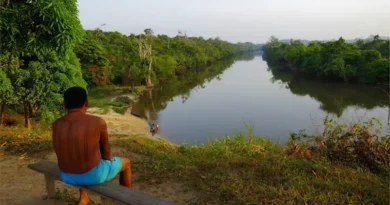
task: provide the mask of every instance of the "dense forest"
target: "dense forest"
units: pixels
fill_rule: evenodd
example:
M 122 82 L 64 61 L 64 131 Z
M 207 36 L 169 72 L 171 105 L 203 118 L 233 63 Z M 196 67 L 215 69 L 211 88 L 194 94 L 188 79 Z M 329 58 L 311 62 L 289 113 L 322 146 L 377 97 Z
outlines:
M 299 41 L 292 40 L 288 43 L 281 42 L 276 37 L 271 37 L 269 41 L 263 48 L 265 54 L 265 58 L 272 69 L 283 69 L 295 71 L 304 75 L 313 76 L 330 80 L 370 83 L 375 84 L 389 82 L 390 50 L 390 40 L 381 40 L 377 34 L 373 39 L 367 40 L 360 39 L 355 43 L 348 43 L 342 38 L 336 41 L 318 42 L 320 41 L 310 42 L 307 46 Z
M 215 38 L 205 39 L 201 37 L 188 37 L 186 33 L 179 31 L 177 36 L 171 37 L 164 35 L 154 35 L 153 29 L 145 29 L 144 34 L 136 35 L 132 34 L 127 36 L 118 32 L 104 32 L 99 29 L 86 31 L 86 35 L 82 43 L 77 46 L 75 50 L 77 56 L 80 60 L 83 75 L 89 87 L 98 86 L 109 84 L 119 84 L 134 85 L 145 84 L 150 86 L 156 83 L 163 84 L 171 78 L 182 74 L 196 68 L 196 67 L 209 65 L 216 61 L 247 52 L 253 52 L 261 49 L 260 45 L 256 45 L 251 43 L 240 43 L 234 44 Z
M 144 34 L 134 35 L 125 35 L 118 32 L 104 32 L 100 29 L 85 31 L 82 27 L 78 18 L 77 4 L 76 0 L 6 1 L 0 0 L 0 106 L 0 125 L 6 109 L 12 107 L 15 112 L 24 113 L 25 127 L 30 127 L 30 118 L 33 117 L 44 120 L 51 121 L 63 111 L 62 104 L 62 93 L 71 86 L 91 87 L 111 84 L 128 85 L 145 85 L 162 84 L 169 80 L 199 67 L 209 65 L 216 61 L 236 55 L 261 49 L 260 45 L 249 43 L 242 43 L 232 44 L 217 38 L 205 39 L 201 37 L 190 37 L 184 32 L 178 32 L 178 36 L 155 35 L 152 29 L 145 29 Z

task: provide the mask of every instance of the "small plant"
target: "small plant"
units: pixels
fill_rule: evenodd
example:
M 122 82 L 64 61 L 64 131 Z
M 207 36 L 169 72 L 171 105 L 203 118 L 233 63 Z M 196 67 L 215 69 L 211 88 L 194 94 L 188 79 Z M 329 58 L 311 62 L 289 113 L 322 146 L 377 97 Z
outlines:
M 358 165 L 375 171 L 383 167 L 390 167 L 390 141 L 389 137 L 380 137 L 375 133 L 380 133 L 382 126 L 381 122 L 377 119 L 373 118 L 361 124 L 356 123 L 350 127 L 348 127 L 344 124 L 327 117 L 324 120 L 325 127 L 322 136 L 309 136 L 302 131 L 297 134 L 295 133 L 291 134 L 291 140 L 289 146 L 289 152 L 290 154 L 292 149 L 300 149 L 299 153 L 302 153 L 303 149 L 307 150 L 311 149 L 321 153 L 329 159 L 333 161 L 337 161 L 352 165 Z
M 62 190 L 58 189 L 56 191 L 55 199 L 58 200 L 64 201 L 66 202 L 70 202 L 69 205 L 76 205 L 78 202 L 77 198 L 73 196 L 75 195 L 73 194 L 66 188 L 61 191 Z

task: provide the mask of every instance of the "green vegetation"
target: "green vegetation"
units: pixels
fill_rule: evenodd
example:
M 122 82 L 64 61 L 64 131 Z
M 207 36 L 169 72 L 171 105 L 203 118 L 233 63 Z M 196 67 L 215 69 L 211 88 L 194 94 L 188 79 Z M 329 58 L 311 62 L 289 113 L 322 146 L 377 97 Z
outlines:
M 46 0 L 34 1 L 22 0 L 17 1 L 0 1 L 0 120 L 0 124 L 15 125 L 24 124 L 31 131 L 19 126 L 1 127 L 0 138 L 0 148 L 8 154 L 33 154 L 52 149 L 51 132 L 47 125 L 40 123 L 31 126 L 30 118 L 51 122 L 64 111 L 62 104 L 62 93 L 71 86 L 89 87 L 89 107 L 111 108 L 120 113 L 125 112 L 130 102 L 127 97 L 112 97 L 127 93 L 138 93 L 141 85 L 151 86 L 157 84 L 171 87 L 159 93 L 157 103 L 147 99 L 140 111 L 163 109 L 174 94 L 166 91 L 177 90 L 184 101 L 189 97 L 191 89 L 198 85 L 202 88 L 203 83 L 219 75 L 234 62 L 233 56 L 258 50 L 262 46 L 249 43 L 232 44 L 217 38 L 190 37 L 180 31 L 177 36 L 155 35 L 152 29 L 146 29 L 143 35 L 124 35 L 118 32 L 104 32 L 100 29 L 83 31 L 78 18 L 76 0 Z M 122 146 L 142 156 L 133 161 L 134 172 L 140 175 L 139 180 L 158 183 L 167 180 L 180 182 L 196 191 L 201 196 L 192 204 L 354 204 L 358 203 L 373 204 L 389 204 L 390 170 L 389 137 L 380 138 L 373 134 L 374 120 L 349 128 L 326 118 L 325 131 L 321 136 L 309 136 L 303 133 L 293 134 L 290 143 L 286 146 L 276 145 L 261 137 L 254 137 L 250 129 L 247 136 L 238 134 L 203 145 L 175 145 L 159 139 L 139 137 L 112 142 L 118 146 Z M 375 37 L 372 41 L 359 41 L 355 44 L 347 44 L 342 38 L 332 42 L 313 42 L 306 46 L 299 42 L 281 43 L 274 37 L 264 48 L 269 65 L 274 68 L 283 68 L 315 76 L 338 80 L 375 83 L 388 82 L 389 42 Z M 73 202 L 69 194 L 58 192 L 57 197 Z M 13 120 L 6 116 L 5 111 L 13 115 Z M 126 89 L 112 85 L 127 85 Z M 311 92 L 297 89 L 297 93 Z M 367 102 L 367 106 L 371 106 L 373 102 Z M 323 99 L 322 94 L 315 97 Z
M 0 1 L 1 12 L 0 13 L 0 26 L 1 30 L 0 41 L 0 82 L 1 86 L 0 93 L 1 111 L 5 112 L 5 106 L 11 106 L 20 107 L 23 109 L 25 121 L 25 127 L 30 127 L 30 117 L 34 116 L 46 119 L 53 120 L 55 114 L 58 114 L 61 109 L 62 103 L 61 93 L 66 89 L 72 86 L 86 86 L 85 81 L 83 80 L 78 59 L 73 51 L 76 45 L 81 42 L 84 32 L 77 16 L 77 7 L 76 0 L 56 1 L 43 0 L 41 1 Z M 2 117 L 4 113 L 0 113 Z
M 57 189 L 55 194 L 55 198 L 56 200 L 60 200 L 63 201 L 68 202 L 68 205 L 74 205 L 78 204 L 78 202 L 77 198 L 74 197 L 72 193 L 69 193 L 71 192 L 67 190 L 69 189 L 65 189 L 61 191 L 62 190 Z
M 250 43 L 241 43 L 233 44 L 216 38 L 204 39 L 200 37 L 190 37 L 180 31 L 176 37 L 170 37 L 166 35 L 155 35 L 152 29 L 145 29 L 145 34 L 135 35 L 124 35 L 118 32 L 104 32 L 100 29 L 85 31 L 81 27 L 78 17 L 76 0 L 60 0 L 54 2 L 50 0 L 32 1 L 23 0 L 21 1 L 0 1 L 0 26 L 1 30 L 0 47 L 0 124 L 3 124 L 5 112 L 12 110 L 24 114 L 25 126 L 29 128 L 31 119 L 38 119 L 44 121 L 51 122 L 65 111 L 62 107 L 62 94 L 68 87 L 77 86 L 88 88 L 110 85 L 125 85 L 130 86 L 162 84 L 187 72 L 193 72 L 199 68 L 232 56 L 261 49 L 261 45 L 257 45 Z M 123 99 L 111 103 L 116 111 L 121 112 L 125 111 Z M 109 103 L 103 99 L 100 103 L 104 108 Z
M 135 96 L 145 88 L 142 86 L 132 87 L 134 88 L 122 86 L 121 87 L 115 86 L 106 86 L 102 87 L 93 88 L 89 90 L 88 95 L 89 107 L 94 108 L 99 108 L 103 110 L 103 113 L 106 113 L 111 107 L 116 113 L 124 114 L 128 108 L 133 102 L 127 95 Z
M 376 84 L 389 82 L 389 73 L 390 57 L 389 52 L 390 44 L 390 40 L 381 40 L 378 35 L 371 40 L 360 40 L 355 44 L 347 44 L 342 37 L 338 41 L 320 42 L 311 42 L 306 46 L 299 41 L 292 40 L 288 43 L 280 42 L 276 37 L 271 37 L 269 42 L 263 48 L 265 53 L 265 57 L 270 67 L 274 69 L 283 69 L 292 70 L 300 73 L 306 75 L 333 80 L 369 83 Z
M 136 35 L 132 34 L 127 36 L 118 32 L 104 32 L 99 29 L 86 31 L 86 39 L 76 48 L 76 52 L 80 60 L 84 77 L 90 87 L 111 84 L 134 85 L 142 84 L 150 86 L 157 83 L 162 84 L 175 77 L 187 72 L 192 72 L 202 66 L 209 65 L 217 61 L 231 57 L 235 55 L 260 50 L 262 46 L 249 43 L 242 43 L 232 44 L 219 38 L 209 39 L 205 39 L 201 37 L 190 37 L 180 32 L 174 37 L 170 37 L 166 35 L 154 35 L 153 29 L 146 29 L 144 34 Z
M 176 145 L 159 138 L 141 137 L 112 141 L 113 150 L 117 146 L 126 148 L 129 152 L 136 153 L 138 157 L 132 160 L 132 168 L 137 177 L 135 183 L 142 182 L 153 184 L 171 181 L 182 184 L 197 194 L 194 199 L 189 199 L 189 204 L 230 204 L 234 205 L 247 204 L 388 204 L 390 189 L 390 154 L 388 150 L 390 143 L 389 136 L 377 137 L 375 130 L 380 127 L 380 123 L 375 119 L 348 127 L 327 117 L 324 121 L 325 127 L 322 136 L 310 136 L 302 132 L 291 135 L 291 139 L 287 145 L 277 145 L 264 138 L 253 135 L 250 128 L 246 134 L 235 133 L 232 137 L 227 137 L 201 145 Z M 28 156 L 24 153 L 33 154 L 46 150 L 52 150 L 51 144 L 50 130 L 42 128 L 29 131 L 22 128 L 2 128 L 6 131 L 0 133 L 0 145 L 5 148 L 6 154 L 22 154 L 21 158 Z M 67 201 L 73 201 L 71 195 L 65 191 L 56 193 L 58 197 Z M 38 130 L 34 134 L 30 134 L 34 130 Z
M 390 189 L 389 164 L 390 157 L 387 149 L 390 144 L 389 139 L 376 140 L 375 136 L 369 134 L 371 122 L 348 129 L 342 125 L 338 126 L 327 118 L 325 122 L 327 127 L 322 138 L 316 137 L 312 138 L 301 133 L 292 135 L 292 139 L 287 147 L 276 145 L 261 137 L 256 137 L 249 131 L 247 136 L 239 134 L 202 145 L 174 145 L 164 140 L 140 137 L 127 140 L 118 141 L 117 144 L 144 156 L 142 159 L 134 160 L 133 165 L 134 172 L 140 175 L 139 180 L 154 183 L 161 183 L 167 181 L 177 181 L 182 183 L 199 194 L 198 198 L 191 200 L 190 204 L 322 204 L 386 204 L 390 202 L 388 196 Z M 307 141 L 301 141 L 306 137 L 317 140 Z

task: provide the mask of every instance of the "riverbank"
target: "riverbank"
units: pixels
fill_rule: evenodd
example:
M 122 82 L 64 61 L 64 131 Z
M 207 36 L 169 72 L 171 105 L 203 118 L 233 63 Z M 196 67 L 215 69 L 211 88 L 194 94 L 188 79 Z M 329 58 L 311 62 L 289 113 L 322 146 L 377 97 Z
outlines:
M 91 90 L 89 93 L 89 107 L 86 113 L 95 115 L 102 118 L 106 121 L 108 127 L 108 131 L 111 137 L 115 138 L 119 138 L 135 136 L 150 136 L 150 129 L 147 121 L 141 118 L 131 115 L 130 112 L 134 103 L 138 100 L 139 95 L 146 89 L 144 86 L 139 86 L 134 88 L 121 86 L 113 86 L 109 87 L 97 88 Z
M 389 154 L 387 150 L 390 145 L 389 138 L 377 140 L 372 130 L 375 120 L 348 128 L 326 119 L 327 128 L 320 137 L 313 137 L 300 133 L 293 135 L 288 145 L 283 146 L 253 135 L 250 130 L 245 134 L 238 134 L 201 145 L 175 145 L 162 139 L 140 136 L 125 138 L 111 138 L 110 142 L 114 155 L 131 158 L 134 177 L 133 182 L 134 188 L 162 198 L 166 198 L 179 204 L 235 204 L 389 204 L 390 183 Z M 56 157 L 51 148 L 47 147 L 46 151 L 37 151 L 36 147 L 45 147 L 50 141 L 50 130 L 44 131 L 38 136 L 34 133 L 25 136 L 20 132 L 9 132 L 8 139 L 4 134 L 6 130 L 2 128 L 0 144 L 3 149 L 0 157 L 1 179 L 0 192 L 6 194 L 0 198 L 0 203 L 11 204 L 55 204 L 41 199 L 44 193 L 44 179 L 26 168 L 28 164 L 41 160 L 55 161 Z M 58 200 L 63 201 L 74 201 L 77 196 L 77 190 L 59 182 Z M 92 195 L 95 203 L 100 200 Z M 22 196 L 18 193 L 29 193 Z M 23 139 L 29 146 L 23 144 Z
M 143 119 L 134 116 L 130 114 L 129 108 L 124 114 L 120 114 L 115 112 L 110 108 L 106 113 L 102 114 L 102 110 L 98 108 L 92 108 L 87 110 L 87 113 L 100 117 L 106 121 L 108 128 L 108 132 L 110 137 L 119 138 L 135 136 L 150 136 L 150 129 L 148 123 Z

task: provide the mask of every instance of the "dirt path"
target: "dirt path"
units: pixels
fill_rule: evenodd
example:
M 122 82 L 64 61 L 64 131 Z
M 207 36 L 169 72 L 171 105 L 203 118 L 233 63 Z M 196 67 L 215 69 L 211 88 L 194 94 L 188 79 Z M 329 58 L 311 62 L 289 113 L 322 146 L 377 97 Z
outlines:
M 64 205 L 69 203 L 59 201 L 43 200 L 45 196 L 45 189 L 44 178 L 42 174 L 39 174 L 28 169 L 26 165 L 39 161 L 38 159 L 20 160 L 16 157 L 8 156 L 0 156 L 0 194 L 0 204 L 19 205 L 27 205 L 25 204 L 35 205 L 43 204 L 52 205 L 53 204 Z M 63 184 L 59 184 L 56 182 L 57 187 L 61 189 L 65 188 L 70 189 L 71 187 Z

